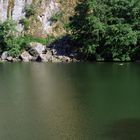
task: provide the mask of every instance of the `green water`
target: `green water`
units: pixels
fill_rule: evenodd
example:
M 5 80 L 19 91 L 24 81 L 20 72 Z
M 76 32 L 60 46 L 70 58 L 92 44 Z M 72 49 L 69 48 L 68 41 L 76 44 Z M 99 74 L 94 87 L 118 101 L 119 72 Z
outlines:
M 140 68 L 140 64 L 132 63 L 126 63 L 122 66 L 117 63 L 99 63 L 59 64 L 31 63 L 12 63 L 14 64 L 6 63 L 4 64 L 0 64 L 0 140 L 140 140 Z

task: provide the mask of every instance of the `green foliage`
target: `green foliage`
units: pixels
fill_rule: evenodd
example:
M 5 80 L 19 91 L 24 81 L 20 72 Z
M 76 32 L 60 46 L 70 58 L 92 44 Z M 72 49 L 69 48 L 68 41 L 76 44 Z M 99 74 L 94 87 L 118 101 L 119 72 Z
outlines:
M 15 56 L 19 55 L 22 49 L 25 48 L 26 44 L 27 46 L 27 42 L 23 37 L 19 36 L 18 31 L 16 29 L 16 23 L 12 20 L 9 20 L 5 21 L 6 22 L 0 24 L 0 48 L 1 52 L 5 51 L 9 51 L 8 52 L 11 56 Z
M 10 43 L 9 41 L 9 46 L 10 46 L 8 50 L 8 54 L 11 56 L 15 57 L 19 55 L 24 48 L 25 50 L 25 46 L 26 47 L 28 43 L 23 39 L 25 38 L 19 37 L 15 38 L 13 41 L 12 39 Z
M 3 23 L 0 23 L 0 47 L 2 51 L 3 47 L 3 46 L 7 48 L 9 47 L 8 44 L 9 40 L 11 40 L 15 38 L 16 36 L 16 34 L 17 32 L 15 27 L 16 23 L 11 20 L 8 20 Z
M 42 38 L 36 37 L 29 35 L 25 35 L 25 36 L 21 38 L 23 38 L 26 43 L 27 41 L 27 44 L 31 42 L 36 42 L 40 43 L 44 45 L 49 45 L 51 42 L 55 40 L 55 38 L 51 36 L 49 36 L 46 38 Z
M 61 11 L 60 13 L 56 13 L 52 16 L 50 20 L 53 22 L 56 22 L 60 20 L 62 16 L 62 15 Z
M 53 40 L 55 39 L 52 37 L 48 37 L 47 39 L 45 38 L 40 38 L 27 35 L 23 36 L 19 35 L 18 31 L 16 29 L 16 23 L 12 20 L 8 20 L 0 24 L 0 52 L 7 51 L 8 51 L 9 55 L 13 56 L 15 57 L 19 55 L 23 49 L 27 49 L 26 48 L 30 42 L 36 42 L 46 45 L 50 43 L 51 43 L 52 39 Z
M 15 48 L 14 43 L 15 45 L 15 41 L 17 34 L 17 32 L 15 26 L 16 28 L 16 23 L 11 20 L 9 20 L 5 21 L 6 22 L 0 24 L 0 47 L 1 51 L 5 51 L 5 50 L 9 51 L 11 46 L 14 46 Z
M 139 39 L 140 41 L 140 4 L 138 0 L 86 0 L 88 1 L 81 0 L 81 2 L 76 8 L 76 13 L 71 22 L 70 26 L 72 30 L 72 38 L 78 42 L 77 44 L 80 48 L 79 50 L 87 56 L 87 58 L 95 58 L 97 59 L 98 57 L 103 58 L 106 60 L 121 59 L 119 60 L 126 61 L 131 59 L 129 57 L 133 56 L 134 59 L 134 53 L 135 55 L 137 49 L 135 48 L 139 48 L 140 44 Z
M 24 10 L 26 15 L 24 15 L 28 18 L 35 15 L 36 13 L 36 8 L 34 4 L 29 4 L 31 5 L 26 5 Z
M 22 19 L 21 19 L 20 23 L 24 26 L 24 30 L 28 30 L 30 25 L 30 22 L 28 18 L 24 18 Z

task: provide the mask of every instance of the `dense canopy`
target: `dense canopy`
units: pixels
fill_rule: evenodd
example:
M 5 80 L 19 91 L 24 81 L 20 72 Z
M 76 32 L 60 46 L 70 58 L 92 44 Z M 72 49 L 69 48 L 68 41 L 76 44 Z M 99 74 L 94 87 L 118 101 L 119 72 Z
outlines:
M 82 0 L 76 8 L 76 13 L 72 20 L 71 25 L 71 26 L 73 33 L 73 38 L 78 42 L 77 45 L 80 51 L 87 56 L 88 59 L 105 60 L 127 61 L 131 60 L 140 59 L 140 47 L 139 49 L 140 43 L 140 4 L 139 0 L 85 0 L 87 1 Z

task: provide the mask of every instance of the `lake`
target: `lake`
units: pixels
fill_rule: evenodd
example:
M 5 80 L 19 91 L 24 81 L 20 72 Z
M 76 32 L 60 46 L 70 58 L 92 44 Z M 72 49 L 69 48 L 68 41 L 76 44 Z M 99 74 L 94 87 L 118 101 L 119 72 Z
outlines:
M 1 63 L 0 66 L 0 140 L 140 140 L 140 73 L 140 63 L 125 63 L 121 65 L 118 63 L 80 63 L 66 64 L 32 63 Z

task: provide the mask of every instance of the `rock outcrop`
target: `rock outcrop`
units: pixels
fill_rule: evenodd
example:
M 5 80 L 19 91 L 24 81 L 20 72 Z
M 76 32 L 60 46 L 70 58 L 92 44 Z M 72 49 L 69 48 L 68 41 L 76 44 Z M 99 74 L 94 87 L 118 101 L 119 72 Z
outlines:
M 70 15 L 71 17 L 73 12 L 74 14 L 74 8 L 78 0 L 63 0 L 65 1 L 57 0 L 0 0 L 0 22 L 2 22 L 9 18 L 15 20 L 18 24 L 17 29 L 22 33 L 23 31 L 33 35 L 40 36 L 41 34 L 44 38 L 43 34 L 44 35 L 52 34 L 56 36 L 60 34 L 61 35 L 65 33 L 67 33 L 66 32 L 63 25 L 67 23 L 69 19 Z M 26 17 L 28 11 L 25 10 L 27 6 L 32 6 L 30 5 L 34 5 L 35 10 L 34 17 Z M 24 18 L 29 18 L 29 26 L 28 31 L 25 31 L 24 29 L 25 25 L 21 22 Z M 34 9 L 29 9 L 32 10 Z
M 3 52 L 1 56 L 1 60 L 5 61 L 6 60 L 8 56 L 8 52 L 6 51 L 4 52 Z
M 19 57 L 19 59 L 20 59 L 24 62 L 28 62 L 32 60 L 32 56 L 26 51 L 24 51 L 24 53 L 23 51 Z
M 51 23 L 50 19 L 54 13 L 58 12 L 59 9 L 56 0 L 38 0 L 40 1 L 34 0 L 0 0 L 0 21 L 4 21 L 8 18 L 10 18 L 14 20 L 18 23 L 19 23 L 17 29 L 20 31 L 22 31 L 24 27 L 23 26 L 20 22 L 23 18 L 25 18 L 26 13 L 25 8 L 27 5 L 31 5 L 32 4 L 36 5 L 36 11 L 39 12 L 35 15 L 38 19 L 39 22 L 40 20 L 40 25 L 42 29 L 43 32 L 49 33 L 50 30 L 51 32 Z M 33 28 L 32 26 L 31 28 Z
M 46 46 L 39 43 L 33 42 L 31 42 L 28 47 L 29 48 L 28 52 L 34 57 L 38 57 L 38 55 L 45 53 L 46 47 Z
M 6 61 L 10 62 L 19 61 L 28 62 L 32 61 L 41 62 L 50 62 L 57 63 L 62 62 L 64 63 L 75 62 L 79 61 L 76 58 L 77 55 L 75 54 L 70 53 L 70 55 L 69 55 L 66 53 L 63 52 L 66 52 L 65 47 L 64 47 L 62 51 L 63 53 L 58 52 L 60 53 L 58 53 L 56 48 L 52 48 L 46 47 L 46 46 L 39 43 L 31 42 L 29 46 L 28 45 L 27 50 L 22 51 L 20 55 L 18 56 L 20 57 L 13 57 L 9 55 L 7 51 L 6 51 L 2 53 L 0 59 L 1 57 L 1 61 Z

